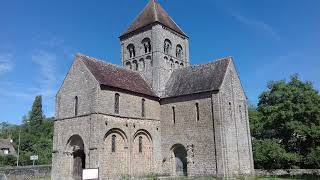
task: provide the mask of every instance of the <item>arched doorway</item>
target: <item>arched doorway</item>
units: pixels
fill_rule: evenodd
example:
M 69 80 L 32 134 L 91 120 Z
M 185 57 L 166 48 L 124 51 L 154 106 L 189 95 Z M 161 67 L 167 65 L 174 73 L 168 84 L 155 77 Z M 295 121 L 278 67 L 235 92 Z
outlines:
M 85 158 L 86 160 L 84 149 L 84 143 L 82 139 L 79 135 L 74 135 L 69 138 L 67 145 L 68 152 L 71 152 L 72 156 L 72 179 L 75 180 L 81 180 L 82 178 L 82 170 L 85 169 Z
M 174 175 L 179 176 L 187 176 L 187 152 L 186 148 L 183 145 L 179 144 L 175 144 L 171 149 L 173 157 L 173 169 Z

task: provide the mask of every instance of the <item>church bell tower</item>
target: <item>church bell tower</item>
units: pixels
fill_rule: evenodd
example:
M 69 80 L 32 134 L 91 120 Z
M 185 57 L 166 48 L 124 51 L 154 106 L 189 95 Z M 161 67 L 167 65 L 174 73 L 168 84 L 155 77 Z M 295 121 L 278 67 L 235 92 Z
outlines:
M 124 33 L 120 36 L 122 60 L 122 65 L 126 68 L 140 73 L 153 89 L 159 97 L 163 96 L 166 83 L 170 77 L 171 74 L 175 69 L 182 68 L 189 66 L 189 48 L 188 37 L 170 17 L 157 1 L 151 0 L 150 1 Z

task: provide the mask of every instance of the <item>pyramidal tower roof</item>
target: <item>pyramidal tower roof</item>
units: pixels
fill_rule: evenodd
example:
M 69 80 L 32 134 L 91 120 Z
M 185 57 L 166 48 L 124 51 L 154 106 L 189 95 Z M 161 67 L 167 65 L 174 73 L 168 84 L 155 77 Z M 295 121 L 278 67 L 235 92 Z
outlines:
M 156 0 L 150 0 L 148 4 L 146 6 L 125 32 L 119 37 L 121 37 L 137 30 L 144 27 L 154 23 L 159 23 L 182 35 L 187 37 L 187 36 L 181 29 L 172 19 Z

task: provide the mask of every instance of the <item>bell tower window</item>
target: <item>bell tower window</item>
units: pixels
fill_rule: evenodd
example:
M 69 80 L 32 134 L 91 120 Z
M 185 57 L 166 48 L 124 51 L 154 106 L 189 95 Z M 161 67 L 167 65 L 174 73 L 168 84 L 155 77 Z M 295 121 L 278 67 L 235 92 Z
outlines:
M 137 71 L 138 69 L 138 64 L 137 60 L 133 60 L 135 61 L 132 61 L 132 64 L 133 68 L 132 66 L 133 70 Z
M 172 47 L 172 44 L 170 40 L 168 39 L 167 38 L 164 42 L 164 53 L 166 54 L 170 54 L 170 51 Z
M 176 48 L 176 55 L 177 59 L 182 59 L 183 55 L 183 50 L 181 45 L 179 43 Z
M 127 47 L 129 53 L 129 57 L 131 58 L 135 57 L 136 53 L 135 52 L 135 48 L 133 44 L 129 44 Z
M 151 51 L 151 43 L 149 38 L 144 38 L 142 41 L 142 45 L 143 43 L 145 53 L 150 53 Z

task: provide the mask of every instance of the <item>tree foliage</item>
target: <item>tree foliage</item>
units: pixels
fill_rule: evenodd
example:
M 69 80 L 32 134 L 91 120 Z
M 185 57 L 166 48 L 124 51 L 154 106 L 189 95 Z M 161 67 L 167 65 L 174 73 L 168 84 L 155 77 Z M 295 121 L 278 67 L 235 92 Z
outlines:
M 319 154 L 320 136 L 320 95 L 314 88 L 311 82 L 302 82 L 297 75 L 293 75 L 289 82 L 283 81 L 273 81 L 268 84 L 268 90 L 264 92 L 260 95 L 257 109 L 251 107 L 249 110 L 252 134 L 254 138 L 253 143 L 254 156 L 256 167 L 265 168 L 320 168 L 319 164 L 320 160 Z
M 38 155 L 40 159 L 34 163 L 37 164 L 51 164 L 52 143 L 53 133 L 53 118 L 45 118 L 42 109 L 42 100 L 41 96 L 37 96 L 34 101 L 31 110 L 28 115 L 23 118 L 23 122 L 21 125 L 17 126 L 6 124 L 1 127 L 5 127 L 0 131 L 0 138 L 9 138 L 13 139 L 13 144 L 17 152 L 18 149 L 19 137 L 20 133 L 20 148 L 19 165 L 32 165 L 32 161 L 30 161 L 30 155 Z M 6 165 L 11 165 L 13 164 L 8 162 Z

